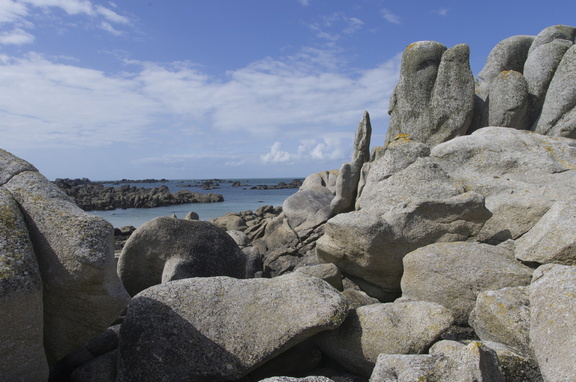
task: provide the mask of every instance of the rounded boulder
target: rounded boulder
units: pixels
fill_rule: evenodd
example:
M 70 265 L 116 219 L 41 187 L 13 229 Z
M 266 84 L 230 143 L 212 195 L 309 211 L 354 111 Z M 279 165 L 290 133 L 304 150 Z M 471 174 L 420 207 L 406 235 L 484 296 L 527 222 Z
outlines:
M 232 238 L 223 230 L 211 223 L 204 221 L 194 221 L 164 217 L 159 217 L 148 222 L 139 227 L 131 236 L 125 245 L 118 261 L 118 273 L 128 293 L 133 296 L 143 290 L 158 284 L 173 280 L 196 277 L 203 277 L 226 276 L 237 278 L 244 278 L 246 265 L 246 257 Z

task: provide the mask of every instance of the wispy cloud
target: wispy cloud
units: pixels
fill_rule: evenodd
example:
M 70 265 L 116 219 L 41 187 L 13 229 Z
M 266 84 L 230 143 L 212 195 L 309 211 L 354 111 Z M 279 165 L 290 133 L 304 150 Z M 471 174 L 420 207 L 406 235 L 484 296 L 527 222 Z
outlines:
M 311 0 L 298 0 L 298 1 L 301 5 L 306 7 L 310 5 Z
M 194 145 L 195 137 L 202 137 L 202 146 L 181 149 L 200 153 L 215 149 L 222 153 L 234 146 L 259 142 L 261 151 L 250 154 L 255 162 L 278 163 L 286 159 L 323 161 L 340 156 L 351 146 L 355 128 L 364 110 L 369 110 L 374 118 L 385 118 L 386 102 L 398 78 L 400 56 L 395 57 L 375 68 L 355 73 L 313 71 L 311 62 L 267 59 L 229 73 L 226 78 L 212 78 L 186 62 L 169 64 L 130 62 L 132 70 L 119 74 L 110 74 L 48 59 L 35 53 L 19 58 L 3 57 L 0 62 L 0 115 L 3 122 L 0 127 L 5 149 L 104 147 L 115 144 L 171 146 L 175 151 L 179 145 Z M 149 162 L 160 163 L 192 161 L 190 156 L 166 156 Z M 283 149 L 278 145 L 271 147 L 270 141 L 299 142 L 296 149 Z M 227 157 L 227 163 L 238 163 L 238 157 Z M 227 137 L 225 145 L 220 138 L 223 133 Z
M 401 20 L 399 16 L 395 14 L 391 11 L 387 9 L 384 8 L 380 10 L 380 12 L 384 19 L 391 23 L 396 24 L 401 24 Z
M 31 43 L 35 40 L 34 36 L 19 28 L 13 30 L 8 32 L 0 32 L 0 44 L 9 45 L 22 45 Z
M 24 4 L 17 2 L 13 0 L 0 0 L 0 23 L 12 23 L 17 21 L 28 14 L 27 8 Z
M 295 152 L 283 151 L 281 142 L 277 141 L 272 145 L 269 152 L 260 156 L 260 160 L 264 163 L 286 163 L 295 164 L 312 160 L 322 162 L 333 160 L 347 161 L 347 156 L 351 150 L 349 146 L 348 134 L 331 134 L 332 136 L 319 139 L 302 139 Z
M 83 15 L 88 17 L 98 27 L 114 35 L 119 35 L 123 33 L 113 25 L 120 25 L 127 26 L 132 24 L 129 18 L 121 15 L 109 8 L 99 5 L 94 5 L 91 1 L 85 0 L 22 0 L 18 2 L 11 0 L 0 0 L 0 24 L 4 24 L 4 29 L 12 28 L 12 32 L 4 32 L 0 37 L 0 44 L 7 44 L 20 45 L 33 42 L 35 38 L 30 31 L 34 26 L 30 20 L 32 15 L 38 12 L 48 12 L 52 9 L 59 9 L 63 11 L 68 15 L 73 16 Z M 111 2 L 111 6 L 115 5 Z
M 308 24 L 308 27 L 315 32 L 317 37 L 326 41 L 335 42 L 339 40 L 344 36 L 353 34 L 364 26 L 364 22 L 356 17 L 350 17 L 341 12 L 336 12 L 328 16 L 325 16 L 316 22 Z
M 449 9 L 445 8 L 438 8 L 433 11 L 434 14 L 441 16 L 448 16 Z

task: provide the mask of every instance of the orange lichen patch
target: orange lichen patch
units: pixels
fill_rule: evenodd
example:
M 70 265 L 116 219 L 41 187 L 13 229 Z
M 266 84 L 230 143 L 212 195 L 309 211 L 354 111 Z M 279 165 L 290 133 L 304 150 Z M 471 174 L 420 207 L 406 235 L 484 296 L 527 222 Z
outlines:
M 394 141 L 412 141 L 413 139 L 410 134 L 399 134 L 394 137 Z
M 414 47 L 419 43 L 415 42 L 413 43 L 412 43 L 406 47 L 406 49 L 410 49 Z

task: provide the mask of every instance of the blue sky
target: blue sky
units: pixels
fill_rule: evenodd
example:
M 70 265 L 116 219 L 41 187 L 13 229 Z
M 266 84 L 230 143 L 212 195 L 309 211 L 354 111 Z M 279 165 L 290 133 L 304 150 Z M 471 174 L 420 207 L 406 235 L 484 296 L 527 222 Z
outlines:
M 382 144 L 387 130 L 387 101 L 398 79 L 401 52 L 413 41 L 436 40 L 449 47 L 462 42 L 471 46 L 471 65 L 475 76 L 480 71 L 492 47 L 504 38 L 521 34 L 534 35 L 547 26 L 558 24 L 576 25 L 576 1 L 461 1 L 305 0 L 120 0 L 0 0 L 0 147 L 32 163 L 47 177 L 88 177 L 94 180 L 130 178 L 174 178 L 304 177 L 310 173 L 338 168 L 351 158 L 353 135 L 365 109 L 371 113 L 373 128 L 372 145 Z

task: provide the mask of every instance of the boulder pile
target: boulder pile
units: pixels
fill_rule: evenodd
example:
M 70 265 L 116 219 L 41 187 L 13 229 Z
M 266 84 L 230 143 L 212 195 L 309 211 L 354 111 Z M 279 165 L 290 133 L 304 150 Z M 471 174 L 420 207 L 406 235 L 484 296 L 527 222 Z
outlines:
M 111 226 L 83 212 L 29 164 L 3 151 L 0 160 L 2 223 L 0 227 L 0 301 L 2 311 L 0 380 L 55 380 L 92 381 L 346 381 L 395 382 L 438 381 L 576 381 L 576 193 L 576 76 L 576 27 L 552 26 L 536 36 L 514 36 L 495 46 L 477 83 L 469 70 L 467 45 L 448 48 L 434 41 L 411 44 L 404 53 L 400 79 L 390 103 L 391 120 L 385 143 L 369 152 L 372 125 L 366 112 L 356 131 L 353 157 L 339 169 L 310 175 L 280 209 L 267 206 L 258 211 L 233 214 L 208 222 L 158 218 L 138 228 L 127 241 L 118 259 L 118 279 L 112 257 Z M 125 288 L 132 297 L 124 314 L 119 315 L 129 298 Z

